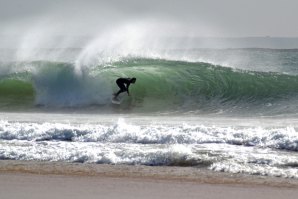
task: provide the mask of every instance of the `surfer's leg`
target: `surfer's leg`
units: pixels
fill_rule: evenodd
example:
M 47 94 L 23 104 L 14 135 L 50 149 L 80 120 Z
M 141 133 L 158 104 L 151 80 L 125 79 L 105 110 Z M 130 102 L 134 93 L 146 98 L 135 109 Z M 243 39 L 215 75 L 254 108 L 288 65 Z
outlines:
M 125 90 L 124 91 L 126 90 L 126 87 L 124 83 L 120 82 L 116 82 L 121 91 Z
M 114 94 L 115 98 L 116 97 L 121 93 L 126 91 L 126 88 L 124 84 L 120 82 L 116 81 L 118 82 L 116 82 L 118 86 L 120 89 L 117 93 Z
M 120 90 L 116 93 L 114 93 L 114 97 L 117 98 L 117 97 L 121 92 L 121 90 Z
M 121 89 L 116 93 L 114 94 L 115 98 L 117 98 L 119 94 L 126 91 L 126 90 Z

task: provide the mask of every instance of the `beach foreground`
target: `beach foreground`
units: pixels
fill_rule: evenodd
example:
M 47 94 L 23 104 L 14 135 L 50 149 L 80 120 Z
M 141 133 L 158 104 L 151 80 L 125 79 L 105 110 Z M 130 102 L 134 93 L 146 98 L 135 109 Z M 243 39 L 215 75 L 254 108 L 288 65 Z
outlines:
M 131 166 L 123 165 L 110 165 L 55 163 L 12 161 L 0 161 L 0 199 L 25 198 L 23 199 L 47 198 L 87 198 L 161 198 L 212 198 L 268 198 L 272 199 L 277 198 L 296 198 L 298 193 L 298 184 L 297 180 L 277 178 L 231 174 L 213 172 L 198 168 L 168 167 Z

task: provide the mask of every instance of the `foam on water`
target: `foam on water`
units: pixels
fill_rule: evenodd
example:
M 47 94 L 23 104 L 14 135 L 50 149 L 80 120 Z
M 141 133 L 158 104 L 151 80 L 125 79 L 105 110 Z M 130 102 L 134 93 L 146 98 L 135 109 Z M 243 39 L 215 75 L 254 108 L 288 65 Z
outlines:
M 278 128 L 270 128 L 268 129 L 260 127 L 256 128 L 218 127 L 214 126 L 210 127 L 202 125 L 190 125 L 184 124 L 172 126 L 173 125 L 147 125 L 143 126 L 126 124 L 123 120 L 119 120 L 115 125 L 87 125 L 83 124 L 79 125 L 71 125 L 55 123 L 56 124 L 48 123 L 23 123 L 0 121 L 0 138 L 3 140 L 16 140 L 39 141 L 67 141 L 80 142 L 123 143 L 148 144 L 194 144 L 217 143 L 222 143 L 232 145 L 254 146 L 260 148 L 268 148 L 292 151 L 298 151 L 298 134 L 294 127 Z
M 0 159 L 26 160 L 55 161 L 98 163 L 117 164 L 137 164 L 158 166 L 162 165 L 167 166 L 173 165 L 180 166 L 193 166 L 206 167 L 213 170 L 236 173 L 243 173 L 298 178 L 298 157 L 295 152 L 298 148 L 298 136 L 294 128 L 277 128 L 273 129 L 259 128 L 239 128 L 181 124 L 173 125 L 161 125 L 155 124 L 141 125 L 129 124 L 120 119 L 117 123 L 108 125 L 90 124 L 77 124 L 17 122 L 0 121 Z

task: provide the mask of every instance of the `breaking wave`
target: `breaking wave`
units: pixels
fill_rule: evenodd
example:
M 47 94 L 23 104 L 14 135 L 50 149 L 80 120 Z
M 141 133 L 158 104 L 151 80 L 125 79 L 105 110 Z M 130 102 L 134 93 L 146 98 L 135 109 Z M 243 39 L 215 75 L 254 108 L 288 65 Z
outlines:
M 98 104 L 100 110 L 117 110 L 137 112 L 175 111 L 201 113 L 225 113 L 246 111 L 262 114 L 269 114 L 296 113 L 298 109 L 297 95 L 298 91 L 298 76 L 269 72 L 257 72 L 234 69 L 202 62 L 194 62 L 141 58 L 126 58 L 121 60 L 95 66 L 83 68 L 81 75 L 76 73 L 75 64 L 69 63 L 40 61 L 21 64 L 30 66 L 34 70 L 7 75 L 0 78 L 0 97 L 2 108 L 11 107 L 19 103 L 30 106 L 35 105 L 64 108 L 69 107 L 84 107 Z M 133 77 L 137 77 L 137 82 L 130 87 L 131 97 L 122 96 L 123 100 L 121 105 L 115 108 L 111 103 L 111 95 L 118 89 L 114 81 L 119 77 Z

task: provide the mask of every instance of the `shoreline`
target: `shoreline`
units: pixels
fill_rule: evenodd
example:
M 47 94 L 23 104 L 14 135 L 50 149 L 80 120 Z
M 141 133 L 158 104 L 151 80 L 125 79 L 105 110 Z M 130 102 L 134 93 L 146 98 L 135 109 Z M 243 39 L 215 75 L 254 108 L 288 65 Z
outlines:
M 85 163 L 75 163 L 53 162 L 23 161 L 9 160 L 0 160 L 0 175 L 7 174 L 24 174 L 45 176 L 50 175 L 81 177 L 127 178 L 132 179 L 167 181 L 178 182 L 190 182 L 198 184 L 231 185 L 254 186 L 260 186 L 284 188 L 298 188 L 298 180 L 296 179 L 276 177 L 266 176 L 260 176 L 244 174 L 236 174 L 212 171 L 205 168 L 191 167 L 161 166 L 126 165 L 93 164 Z
M 298 180 L 277 178 L 273 177 L 251 176 L 240 174 L 232 174 L 213 172 L 205 169 L 184 167 L 161 167 L 139 166 L 115 165 L 99 165 L 95 164 L 48 162 L 20 161 L 0 160 L 0 199 L 20 198 L 27 199 L 37 199 L 41 198 L 46 199 L 60 198 L 67 199 L 79 199 L 83 198 L 88 199 L 98 198 L 105 199 L 141 199 L 164 198 L 179 199 L 183 198 L 190 199 L 227 199 L 234 198 L 251 199 L 249 198 L 276 199 L 285 198 L 289 199 L 296 198 L 298 193 Z

